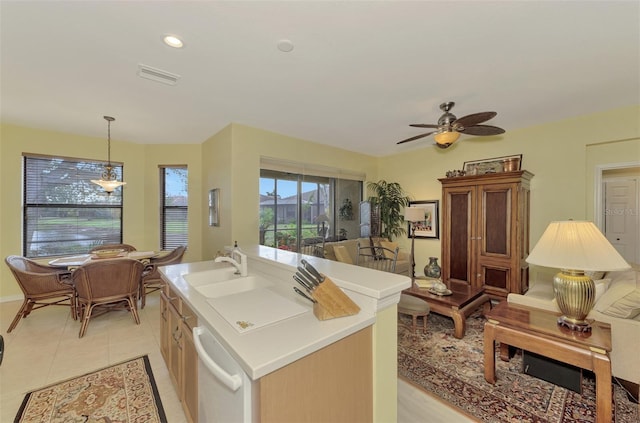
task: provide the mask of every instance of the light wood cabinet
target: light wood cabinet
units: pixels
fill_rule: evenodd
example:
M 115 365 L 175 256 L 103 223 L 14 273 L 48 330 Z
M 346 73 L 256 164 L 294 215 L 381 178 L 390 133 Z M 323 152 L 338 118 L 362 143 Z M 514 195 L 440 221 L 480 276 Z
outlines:
M 160 304 L 161 316 L 161 351 L 173 383 L 188 421 L 193 422 L 197 421 L 198 398 L 197 389 L 198 380 L 197 376 L 198 358 L 193 340 L 192 330 L 197 324 L 197 318 L 195 314 L 190 308 L 167 284 L 161 292 Z
M 528 290 L 529 269 L 525 260 L 529 252 L 529 230 L 530 180 L 534 175 L 526 170 L 482 175 L 438 179 L 442 185 L 442 279 L 453 284 L 461 284 L 484 288 L 485 292 L 495 299 L 505 299 L 508 293 L 513 292 L 521 294 Z
M 254 421 L 263 423 L 296 422 L 323 422 L 344 423 L 373 421 L 373 327 L 367 327 L 295 361 L 258 379 L 253 386 L 255 412 Z M 161 292 L 161 351 L 189 423 L 197 421 L 198 401 L 198 358 L 193 339 L 192 329 L 197 323 L 197 316 L 168 283 Z
M 260 410 L 258 419 L 262 423 L 301 422 L 329 422 L 336 423 L 369 422 L 373 421 L 372 328 L 368 327 L 300 359 L 259 379 L 258 384 Z

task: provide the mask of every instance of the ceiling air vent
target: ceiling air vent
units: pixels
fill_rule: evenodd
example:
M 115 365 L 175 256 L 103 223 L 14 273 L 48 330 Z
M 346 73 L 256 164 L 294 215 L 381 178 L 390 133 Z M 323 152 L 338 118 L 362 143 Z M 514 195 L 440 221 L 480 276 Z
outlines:
M 143 64 L 139 64 L 138 73 L 139 77 L 162 83 L 170 85 L 176 85 L 180 76 L 169 72 L 151 67 Z

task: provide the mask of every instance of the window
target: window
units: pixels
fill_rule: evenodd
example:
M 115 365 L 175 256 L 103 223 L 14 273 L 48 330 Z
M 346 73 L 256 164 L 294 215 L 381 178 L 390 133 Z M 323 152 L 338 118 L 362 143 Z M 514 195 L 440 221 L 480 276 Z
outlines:
M 336 178 L 332 177 L 307 175 L 262 169 L 260 180 L 260 244 L 300 252 L 302 245 L 334 240 L 360 237 L 357 206 L 362 198 L 362 181 Z
M 90 179 L 98 179 L 104 168 L 104 163 L 79 159 L 29 155 L 25 154 L 23 158 L 24 179 L 23 212 L 23 255 L 32 258 L 58 255 L 86 253 L 96 245 L 122 242 L 122 189 L 117 189 L 109 195 L 99 186 L 92 183 Z M 122 179 L 122 166 L 112 163 L 119 179 Z
M 188 171 L 186 166 L 161 166 L 161 231 L 161 249 L 166 250 L 170 250 L 182 245 L 187 246 L 188 234 Z

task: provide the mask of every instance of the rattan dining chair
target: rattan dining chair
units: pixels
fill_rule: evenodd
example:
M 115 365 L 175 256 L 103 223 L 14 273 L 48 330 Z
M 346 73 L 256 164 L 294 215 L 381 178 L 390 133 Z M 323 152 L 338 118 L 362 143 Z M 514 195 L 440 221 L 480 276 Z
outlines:
M 142 279 L 140 290 L 141 304 L 141 309 L 145 307 L 147 294 L 154 292 L 160 289 L 164 286 L 164 282 L 158 270 L 158 267 L 168 265 L 180 263 L 186 250 L 186 246 L 179 246 L 164 256 L 156 258 L 151 258 L 150 263 L 145 268 L 145 274 Z
M 89 253 L 94 253 L 95 251 L 104 250 L 121 249 L 127 252 L 137 251 L 135 247 L 131 245 L 127 244 L 103 244 L 94 247 L 90 249 Z
M 300 253 L 317 257 L 324 258 L 324 253 L 325 239 L 322 237 L 316 237 L 312 238 L 308 238 L 301 240 Z
M 10 269 L 24 294 L 24 301 L 6 332 L 9 333 L 15 328 L 21 318 L 25 318 L 34 310 L 52 305 L 70 306 L 73 319 L 77 318 L 74 288 L 70 281 L 70 271 L 43 265 L 24 257 L 12 255 L 5 258 L 6 263 Z
M 395 250 L 380 246 L 371 246 L 361 247 L 359 242 L 357 246 L 356 265 L 382 271 L 394 273 L 396 265 L 399 247 L 396 247 Z
M 136 323 L 140 323 L 137 307 L 137 303 L 144 266 L 139 260 L 124 258 L 108 259 L 87 263 L 77 268 L 72 275 L 72 280 L 77 293 L 77 305 L 82 323 L 78 337 L 83 337 L 87 329 L 90 319 L 115 309 L 126 309 L 130 311 Z

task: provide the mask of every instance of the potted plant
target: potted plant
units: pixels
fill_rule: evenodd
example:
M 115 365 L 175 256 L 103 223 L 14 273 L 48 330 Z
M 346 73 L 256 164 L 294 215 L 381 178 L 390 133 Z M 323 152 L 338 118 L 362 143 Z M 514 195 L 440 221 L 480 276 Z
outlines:
M 353 206 L 351 201 L 349 198 L 345 198 L 342 205 L 339 210 L 339 215 L 342 220 L 353 220 Z
M 370 182 L 367 184 L 368 190 L 374 194 L 367 199 L 373 207 L 378 208 L 382 226 L 380 236 L 387 238 L 390 242 L 393 237 L 397 237 L 406 233 L 404 225 L 404 217 L 401 213 L 402 209 L 409 205 L 410 198 L 406 194 L 399 183 L 394 182 L 390 183 L 383 180 L 376 182 Z

